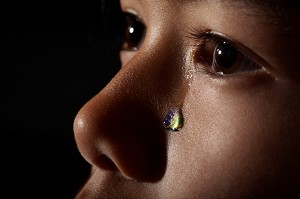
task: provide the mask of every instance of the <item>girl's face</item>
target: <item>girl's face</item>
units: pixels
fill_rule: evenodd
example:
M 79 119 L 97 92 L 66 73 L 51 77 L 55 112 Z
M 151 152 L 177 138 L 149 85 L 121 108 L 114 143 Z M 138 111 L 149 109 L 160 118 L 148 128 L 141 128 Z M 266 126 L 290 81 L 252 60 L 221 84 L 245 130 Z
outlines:
M 206 0 L 121 0 L 121 6 L 128 22 L 123 49 L 120 53 L 122 68 L 105 88 L 85 105 L 78 114 L 74 123 L 75 138 L 82 156 L 92 165 L 91 175 L 76 198 L 229 198 L 290 198 L 299 193 L 300 161 L 300 121 L 300 65 L 297 60 L 300 56 L 300 46 L 297 8 L 281 4 L 275 5 L 270 1 Z M 179 110 L 179 124 L 170 130 L 166 129 L 163 123 L 170 111 Z

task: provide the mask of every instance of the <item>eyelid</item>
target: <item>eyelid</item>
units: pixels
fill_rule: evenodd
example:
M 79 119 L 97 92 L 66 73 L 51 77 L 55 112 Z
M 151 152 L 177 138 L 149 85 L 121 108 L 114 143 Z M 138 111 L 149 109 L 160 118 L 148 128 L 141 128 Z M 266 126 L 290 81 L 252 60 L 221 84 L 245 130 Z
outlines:
M 222 33 L 210 30 L 206 30 L 202 29 L 200 31 L 196 29 L 191 31 L 189 35 L 191 36 L 191 38 L 197 42 L 196 46 L 198 46 L 208 42 L 218 43 L 226 41 L 227 42 L 238 50 L 239 52 L 258 65 L 259 65 L 264 69 L 272 69 L 271 65 L 260 56 L 252 50 L 239 42 L 235 40 L 230 38 Z
M 129 8 L 127 8 L 122 11 L 125 16 L 127 15 L 125 14 L 134 15 L 132 16 L 136 17 L 136 19 L 145 25 L 143 18 L 138 12 L 133 9 Z

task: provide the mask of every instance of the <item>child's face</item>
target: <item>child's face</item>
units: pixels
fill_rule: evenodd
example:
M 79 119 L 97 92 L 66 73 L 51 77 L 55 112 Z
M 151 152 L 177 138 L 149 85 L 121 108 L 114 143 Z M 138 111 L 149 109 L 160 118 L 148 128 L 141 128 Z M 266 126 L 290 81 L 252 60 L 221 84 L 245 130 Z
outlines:
M 123 67 L 107 86 L 84 106 L 76 118 L 74 124 L 75 135 L 78 147 L 83 156 L 93 166 L 91 177 L 76 198 L 145 198 L 277 198 L 288 198 L 298 192 L 300 172 L 300 89 L 299 82 L 300 78 L 299 49 L 300 45 L 297 8 L 293 10 L 284 5 L 272 13 L 276 6 L 267 8 L 258 6 L 267 1 L 207 0 L 121 0 L 122 11 L 134 14 L 127 16 L 129 24 L 123 49 L 120 54 Z M 184 121 L 183 128 L 174 132 L 166 130 L 162 124 L 168 109 L 177 108 L 182 110 Z

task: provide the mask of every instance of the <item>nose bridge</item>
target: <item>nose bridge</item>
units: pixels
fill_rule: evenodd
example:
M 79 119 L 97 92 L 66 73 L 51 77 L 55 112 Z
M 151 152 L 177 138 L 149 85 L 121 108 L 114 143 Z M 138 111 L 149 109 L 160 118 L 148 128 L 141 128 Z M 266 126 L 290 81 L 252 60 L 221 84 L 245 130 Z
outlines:
M 148 181 L 155 181 L 162 177 L 166 167 L 166 135 L 162 123 L 163 115 L 167 105 L 173 96 L 176 85 L 180 85 L 179 81 L 181 68 L 176 67 L 172 58 L 171 50 L 164 46 L 156 46 L 137 53 L 135 57 L 125 65 L 106 87 L 85 105 L 79 112 L 74 122 L 74 131 L 77 144 L 79 150 L 85 159 L 93 165 L 106 170 L 107 160 L 113 163 L 120 172 L 127 177 Z

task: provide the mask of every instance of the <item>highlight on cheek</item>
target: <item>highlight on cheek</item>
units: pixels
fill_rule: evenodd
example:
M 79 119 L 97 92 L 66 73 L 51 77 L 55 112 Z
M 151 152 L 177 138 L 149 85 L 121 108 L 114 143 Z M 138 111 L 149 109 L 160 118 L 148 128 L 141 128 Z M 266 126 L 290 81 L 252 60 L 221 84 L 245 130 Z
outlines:
M 166 115 L 163 121 L 164 128 L 170 131 L 178 131 L 182 128 L 184 124 L 184 120 L 182 112 L 183 111 L 179 108 L 172 108 L 174 109 L 170 109 Z

